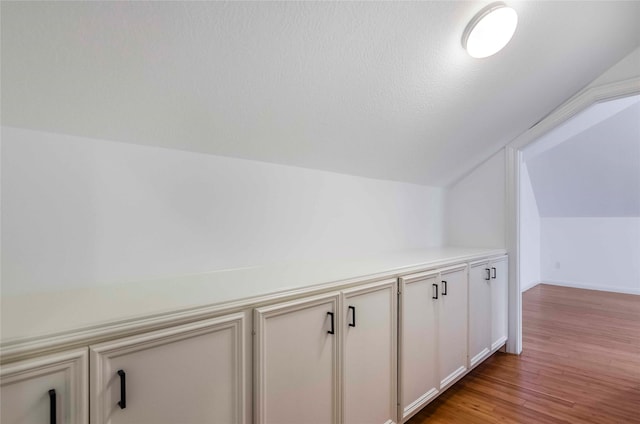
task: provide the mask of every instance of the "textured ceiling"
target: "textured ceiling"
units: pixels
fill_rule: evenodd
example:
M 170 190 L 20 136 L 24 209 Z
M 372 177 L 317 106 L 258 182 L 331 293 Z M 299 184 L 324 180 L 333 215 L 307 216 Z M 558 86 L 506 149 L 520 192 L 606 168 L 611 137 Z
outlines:
M 524 131 L 640 44 L 640 2 L 509 2 L 519 13 L 519 26 L 509 46 L 495 56 L 481 60 L 469 58 L 459 43 L 468 20 L 487 2 L 1 2 L 2 125 L 259 160 L 377 178 L 443 186 L 451 183 Z
M 592 126 L 574 134 L 560 129 L 550 132 L 548 140 L 539 142 L 548 142 L 555 137 L 557 141 L 554 146 L 527 160 L 527 165 L 540 216 L 545 217 L 640 217 L 640 103 L 637 95 L 632 98 L 610 101 L 609 110 L 615 110 L 617 105 L 627 105 L 622 110 Z M 603 111 L 599 104 L 584 111 L 582 115 L 589 114 L 590 109 Z M 571 124 L 580 121 L 580 115 L 566 123 Z M 536 148 L 537 141 L 530 148 Z

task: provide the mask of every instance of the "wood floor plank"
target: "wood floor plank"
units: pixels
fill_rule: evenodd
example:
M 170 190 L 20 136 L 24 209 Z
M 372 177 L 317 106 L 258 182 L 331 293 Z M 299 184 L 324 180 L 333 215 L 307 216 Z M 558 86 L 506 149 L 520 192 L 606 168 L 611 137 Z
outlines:
M 457 423 L 470 424 L 515 423 L 519 424 L 562 423 L 612 424 L 640 424 L 640 296 L 569 288 L 541 284 L 523 293 L 523 352 L 520 356 L 496 353 L 413 417 L 407 424 Z

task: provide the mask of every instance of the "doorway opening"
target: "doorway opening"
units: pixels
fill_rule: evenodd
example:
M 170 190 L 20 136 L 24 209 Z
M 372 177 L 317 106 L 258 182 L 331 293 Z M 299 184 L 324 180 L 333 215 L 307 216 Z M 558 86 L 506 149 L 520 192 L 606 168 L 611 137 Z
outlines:
M 640 78 L 627 81 L 591 88 L 579 94 L 506 147 L 507 165 L 507 238 L 510 257 L 510 328 L 508 352 L 522 353 L 522 291 L 533 286 L 554 272 L 574 272 L 576 259 L 564 256 L 559 260 L 562 245 L 551 251 L 536 247 L 553 241 L 551 236 L 556 236 L 565 241 L 575 238 L 554 230 L 550 219 L 547 223 L 546 214 L 576 214 L 575 209 L 583 209 L 582 215 L 603 215 L 603 209 L 610 215 L 640 215 L 634 211 L 635 202 L 621 186 L 632 189 L 634 172 L 638 172 L 638 165 L 633 166 L 637 144 L 625 147 L 617 140 L 601 136 L 608 124 L 618 122 L 626 115 L 631 116 L 639 110 Z M 581 134 L 596 139 L 600 133 L 600 153 L 589 162 L 584 155 L 577 159 L 572 144 L 576 144 Z M 570 175 L 570 168 L 580 166 L 582 174 L 590 177 L 570 178 L 561 184 L 557 183 L 558 175 Z M 591 145 L 592 152 L 598 152 L 598 142 L 592 140 L 584 145 Z M 586 274 L 596 263 L 586 263 L 582 268 Z M 613 164 L 614 171 L 606 171 L 605 163 Z M 622 287 L 640 288 L 631 283 L 624 283 Z M 531 212 L 533 201 L 537 209 L 537 216 Z M 609 279 L 613 275 L 610 271 L 602 280 Z M 559 284 L 564 279 L 570 281 L 565 277 L 554 280 Z M 533 188 L 538 182 L 542 188 Z M 546 171 L 553 165 L 554 171 Z M 561 229 L 568 230 L 568 224 Z M 605 265 L 598 270 L 606 270 Z M 573 161 L 567 164 L 567 158 Z

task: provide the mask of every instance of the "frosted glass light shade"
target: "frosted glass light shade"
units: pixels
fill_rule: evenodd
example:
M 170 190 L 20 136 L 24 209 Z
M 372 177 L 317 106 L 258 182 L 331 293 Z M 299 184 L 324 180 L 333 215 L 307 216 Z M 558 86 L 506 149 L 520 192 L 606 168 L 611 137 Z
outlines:
M 471 21 L 465 30 L 462 42 L 463 46 L 472 57 L 477 58 L 484 58 L 492 55 L 496 53 L 506 46 L 511 39 L 517 26 L 518 18 L 515 10 L 506 6 L 504 3 L 499 2 L 491 4 L 479 12 Z

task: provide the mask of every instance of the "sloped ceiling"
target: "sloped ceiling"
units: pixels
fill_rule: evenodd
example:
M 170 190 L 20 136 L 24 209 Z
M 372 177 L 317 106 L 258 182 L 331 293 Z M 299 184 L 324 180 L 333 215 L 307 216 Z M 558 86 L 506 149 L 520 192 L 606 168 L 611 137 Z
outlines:
M 519 27 L 507 48 L 493 57 L 479 60 L 469 57 L 459 43 L 466 24 L 486 2 L 1 2 L 2 125 L 244 158 L 378 178 L 441 186 L 451 183 L 538 121 L 640 44 L 640 2 L 549 2 L 533 1 L 509 2 L 519 13 Z
M 563 139 L 565 132 L 559 131 L 555 134 L 559 139 L 554 146 L 527 160 L 527 165 L 540 216 L 545 217 L 640 217 L 640 99 L 636 96 L 632 98 L 612 101 L 610 106 L 614 111 L 616 103 L 626 104 L 625 108 L 595 125 L 571 136 L 567 139 Z M 548 142 L 553 139 L 554 134 L 550 134 Z M 589 114 L 589 109 L 582 113 Z M 601 111 L 606 109 L 596 108 Z

